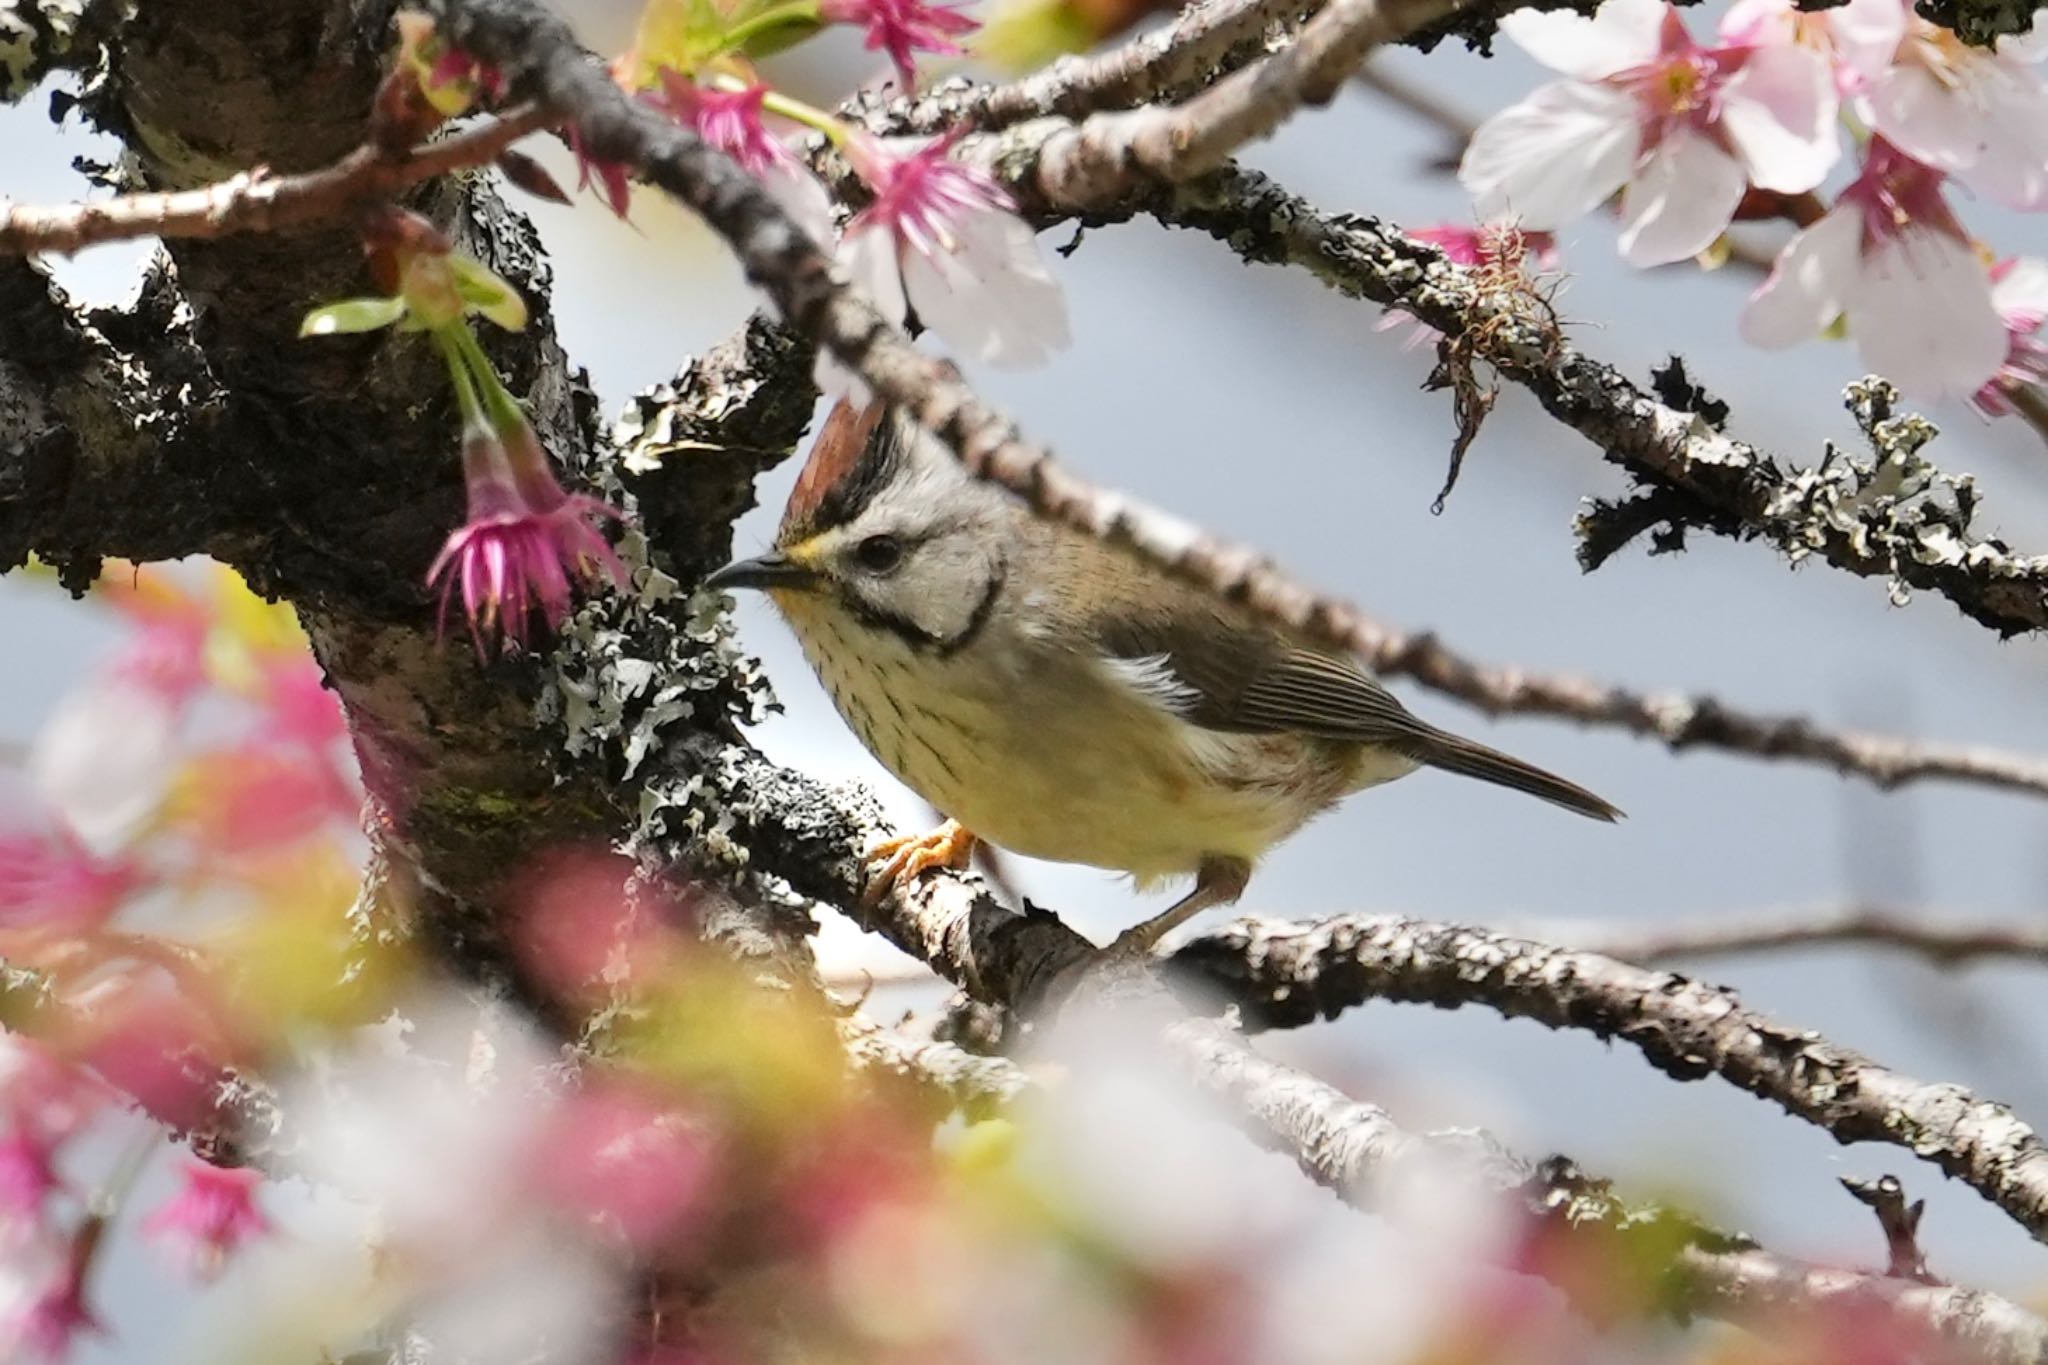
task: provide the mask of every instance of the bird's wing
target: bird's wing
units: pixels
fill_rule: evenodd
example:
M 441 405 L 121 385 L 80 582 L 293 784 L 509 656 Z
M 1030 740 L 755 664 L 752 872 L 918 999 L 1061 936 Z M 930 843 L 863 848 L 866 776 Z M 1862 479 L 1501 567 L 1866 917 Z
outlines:
M 1442 731 L 1411 713 L 1392 693 L 1353 662 L 1302 648 L 1279 634 L 1215 608 L 1189 610 L 1185 599 L 1172 610 L 1120 610 L 1098 619 L 1095 639 L 1110 667 L 1135 691 L 1194 724 L 1211 729 L 1244 733 L 1293 733 L 1378 746 L 1430 766 L 1519 790 L 1591 817 L 1611 821 L 1621 814 L 1612 804 L 1572 782 L 1489 747 Z
M 1120 678 L 1158 704 L 1205 728 L 1242 733 L 1293 732 L 1397 747 L 1422 742 L 1439 733 L 1408 711 L 1393 694 L 1352 662 L 1297 647 L 1276 632 L 1213 610 L 1186 611 L 1170 613 L 1123 612 L 1097 622 L 1096 637 L 1102 653 Z

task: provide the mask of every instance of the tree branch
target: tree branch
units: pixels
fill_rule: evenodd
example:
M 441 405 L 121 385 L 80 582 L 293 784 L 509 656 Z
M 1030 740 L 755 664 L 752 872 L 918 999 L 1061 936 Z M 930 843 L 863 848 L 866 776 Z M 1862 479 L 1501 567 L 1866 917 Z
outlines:
M 2048 1240 L 2048 1153 L 2033 1130 L 2005 1105 L 1979 1099 L 1961 1085 L 1924 1082 L 1891 1070 L 1867 1057 L 1743 1007 L 1734 992 L 1681 976 L 1484 930 L 1390 916 L 1355 915 L 1306 924 L 1250 918 L 1190 942 L 1171 957 L 1172 965 L 1206 987 L 1214 987 L 1261 1027 L 1297 1025 L 1331 1017 L 1374 998 L 1454 1008 L 1475 1004 L 1556 1029 L 1582 1029 L 1635 1046 L 1653 1066 L 1680 1081 L 1716 1075 L 1819 1127 L 1843 1143 L 1874 1141 L 1903 1147 L 1970 1185 L 2040 1240 Z
M 1550 414 L 1589 438 L 1609 459 L 1646 483 L 1682 494 L 1699 508 L 1696 524 L 1729 535 L 1761 535 L 1795 561 L 1814 554 L 1852 573 L 1889 579 L 1897 597 L 1914 588 L 1939 593 L 1967 615 L 2006 636 L 2048 627 L 2048 557 L 2016 553 L 2001 540 L 1971 531 L 1977 496 L 1969 479 L 1947 476 L 1919 455 L 1936 431 L 1919 418 L 1894 416 L 1890 386 L 1869 381 L 1853 388 L 1851 406 L 1877 458 L 1868 466 L 1831 450 L 1817 468 L 1788 471 L 1777 459 L 1653 398 L 1612 368 L 1581 354 L 1518 297 L 1377 220 L 1324 215 L 1256 173 L 1238 167 L 1158 198 L 1149 208 L 1164 223 L 1207 231 L 1252 262 L 1302 265 L 1339 292 L 1406 310 L 1451 337 L 1477 337 L 1484 361 L 1529 390 Z
M 89 66 L 119 15 L 120 3 L 110 0 L 0 0 L 0 103 L 15 103 L 28 95 L 55 71 Z
M 261 232 L 340 218 L 357 205 L 390 197 L 415 184 L 455 170 L 488 164 L 518 139 L 547 124 L 539 109 L 527 106 L 481 120 L 446 137 L 404 153 L 368 142 L 329 166 L 302 175 L 272 176 L 260 168 L 199 188 L 167 193 L 142 193 L 58 206 L 0 205 L 0 254 L 71 253 L 90 245 L 142 237 L 211 239 L 238 233 Z
M 1197 0 L 1179 11 L 1172 22 L 1155 26 L 1102 53 L 1063 56 L 1045 67 L 1004 85 L 946 85 L 899 109 L 906 130 L 934 134 L 964 120 L 983 129 L 999 129 L 1032 118 L 1051 116 L 1078 118 L 1105 110 L 1127 109 L 1163 98 L 1182 98 L 1207 85 L 1218 73 L 1231 73 L 1267 54 L 1272 33 L 1293 30 L 1322 9 L 1327 0 Z
M 1627 1205 L 1561 1158 L 1533 1167 L 1509 1157 L 1485 1134 L 1410 1135 L 1382 1110 L 1261 1055 L 1224 1023 L 1180 1014 L 1149 979 L 1140 975 L 1098 987 L 1113 1007 L 1157 1023 L 1170 1058 L 1198 1087 L 1231 1101 L 1260 1138 L 1293 1157 L 1310 1176 L 1363 1208 L 1413 1160 L 1475 1180 L 1512 1198 L 1545 1228 L 1598 1245 L 1619 1237 L 1669 1271 L 1672 1294 L 1661 1302 L 1671 1311 L 1766 1322 L 1785 1313 L 1851 1304 L 1942 1338 L 2000 1365 L 2037 1365 L 2048 1356 L 2048 1323 L 1993 1295 L 1799 1263 L 1667 1210 Z M 693 819 L 747 850 L 741 866 L 782 879 L 806 895 L 840 905 L 861 905 L 868 875 L 862 852 L 889 830 L 872 799 L 854 789 L 830 788 L 776 766 L 742 746 L 720 745 L 700 735 L 679 739 L 667 752 L 670 771 L 685 773 Z M 982 1001 L 1035 1013 L 1058 1005 L 1093 948 L 1050 914 L 1012 912 L 990 899 L 972 876 L 928 874 L 863 913 L 861 921 Z
M 1823 945 L 1874 945 L 1898 949 L 1947 968 L 1986 958 L 2022 958 L 2048 964 L 2048 934 L 2026 920 L 1962 919 L 1947 915 L 1931 920 L 1893 909 L 1854 904 L 1703 916 L 1695 920 L 1661 920 L 1648 926 L 1600 924 L 1538 926 L 1529 936 L 1551 942 L 1567 942 L 1600 955 L 1642 965 L 1702 957 L 1748 955 Z
M 1087 185 L 1085 193 L 1096 200 L 1128 194 L 1144 177 L 1181 181 L 1213 170 L 1241 146 L 1269 136 L 1304 105 L 1325 105 L 1371 51 L 1421 30 L 1460 8 L 1459 0 L 1333 0 L 1304 27 L 1295 41 L 1252 67 L 1236 71 L 1174 108 L 1148 106 L 1127 112 L 1093 115 L 1041 152 L 1042 173 L 1058 183 Z

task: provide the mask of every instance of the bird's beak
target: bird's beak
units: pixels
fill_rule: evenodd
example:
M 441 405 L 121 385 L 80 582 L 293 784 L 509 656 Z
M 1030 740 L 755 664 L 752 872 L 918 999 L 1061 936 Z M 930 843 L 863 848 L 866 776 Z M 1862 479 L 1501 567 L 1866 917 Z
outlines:
M 716 571 L 703 581 L 705 587 L 716 589 L 804 589 L 815 585 L 818 574 L 779 551 L 769 552 L 753 558 L 736 561 Z

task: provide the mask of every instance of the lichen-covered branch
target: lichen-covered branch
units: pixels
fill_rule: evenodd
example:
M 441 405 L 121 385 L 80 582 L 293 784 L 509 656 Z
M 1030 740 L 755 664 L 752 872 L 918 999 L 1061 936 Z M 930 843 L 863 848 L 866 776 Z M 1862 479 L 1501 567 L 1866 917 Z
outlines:
M 1728 534 L 1762 536 L 1795 560 L 1814 555 L 1855 574 L 1888 579 L 1896 598 L 1916 589 L 1940 594 L 1969 616 L 2006 636 L 2048 627 L 2048 556 L 2020 554 L 1998 538 L 1975 532 L 1976 492 L 1968 477 L 1946 476 L 1919 453 L 1936 432 L 1922 419 L 1897 415 L 1891 386 L 1870 380 L 1852 390 L 1851 407 L 1872 453 L 1867 459 L 1833 450 L 1814 468 L 1789 470 L 1769 454 L 1718 431 L 1701 417 L 1661 402 L 1612 368 L 1579 352 L 1517 290 L 1502 290 L 1379 220 L 1323 214 L 1256 173 L 1236 167 L 1155 198 L 1149 209 L 1165 223 L 1209 232 L 1251 262 L 1300 265 L 1343 294 L 1406 310 L 1452 337 L 1478 336 L 1484 361 L 1531 392 L 1551 415 L 1588 437 L 1605 456 L 1648 485 L 1668 489 L 1695 509 L 1687 523 Z
M 89 65 L 121 8 L 119 0 L 0 0 L 0 103 L 13 103 L 24 98 L 53 72 Z
M 839 1027 L 842 1042 L 854 1067 L 893 1074 L 939 1092 L 955 1103 L 971 1107 L 1005 1104 L 1020 1095 L 1031 1082 L 1022 1069 L 1005 1058 L 978 1056 L 948 1042 L 911 1038 L 857 1014 L 841 1019 Z
M 1602 956 L 1473 928 L 1387 916 L 1356 915 L 1305 924 L 1250 918 L 1193 941 L 1173 955 L 1173 966 L 1240 1007 L 1249 1021 L 1268 1026 L 1296 1025 L 1333 1016 L 1369 999 L 1457 1008 L 1477 1005 L 1560 1029 L 1581 1029 L 1635 1046 L 1652 1065 L 1681 1081 L 1716 1075 L 1827 1131 L 1842 1143 L 1874 1140 L 1905 1148 L 1968 1184 L 2041 1240 L 2048 1240 L 2048 1154 L 2034 1130 L 2003 1104 L 1980 1099 L 1960 1085 L 1919 1081 L 1809 1031 L 1792 1027 L 1743 1006 L 1732 990 Z
M 147 289 L 131 314 L 105 314 L 98 323 L 71 305 L 38 265 L 0 257 L 0 567 L 17 567 L 33 553 L 58 566 L 67 585 L 79 591 L 95 577 L 101 555 L 168 559 L 215 547 L 233 511 L 232 501 L 213 498 L 209 465 L 217 432 L 220 397 L 171 294 L 158 286 Z
M 2037 1365 L 2048 1356 L 2048 1323 L 1995 1295 L 1795 1262 L 1668 1210 L 1630 1206 L 1565 1160 L 1532 1166 L 1514 1159 L 1483 1134 L 1412 1135 L 1381 1108 L 1354 1100 L 1323 1082 L 1263 1056 L 1223 1022 L 1181 1014 L 1142 976 L 1096 986 L 1113 1008 L 1153 1020 L 1170 1061 L 1196 1085 L 1231 1102 L 1259 1138 L 1291 1156 L 1315 1180 L 1365 1208 L 1411 1162 L 1432 1176 L 1475 1180 L 1517 1201 L 1532 1217 L 1568 1236 L 1630 1239 L 1668 1270 L 1670 1311 L 1758 1321 L 1792 1310 L 1852 1302 L 2004 1365 Z M 743 746 L 717 745 L 697 735 L 672 745 L 667 762 L 692 776 L 687 789 L 693 815 L 748 867 L 836 905 L 860 906 L 868 872 L 861 852 L 889 830 L 872 799 L 853 789 L 830 788 L 768 762 Z M 1058 1006 L 1091 956 L 1091 946 L 1051 915 L 1014 912 L 992 901 L 973 877 L 944 873 L 925 876 L 868 911 L 863 922 L 984 1002 L 1032 1012 Z

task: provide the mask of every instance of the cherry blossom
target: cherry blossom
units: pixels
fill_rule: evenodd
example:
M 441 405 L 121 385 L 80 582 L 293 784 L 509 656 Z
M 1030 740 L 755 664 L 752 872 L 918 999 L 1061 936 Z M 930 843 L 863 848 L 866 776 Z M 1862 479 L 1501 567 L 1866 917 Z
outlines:
M 1993 305 L 1989 272 L 1942 195 L 1943 172 L 1918 162 L 1880 138 L 1871 143 L 1861 175 L 1819 221 L 1797 233 L 1742 313 L 1741 334 L 1753 344 L 1775 350 L 1815 336 L 1839 317 L 1846 317 L 1864 364 L 1927 398 L 1963 398 L 1974 394 L 1996 374 L 2008 356 L 2008 331 Z
M 1567 75 L 1491 118 L 1476 132 L 1459 171 L 1483 218 L 1517 218 L 1530 230 L 1554 230 L 1623 191 L 1621 249 L 1625 259 L 1642 267 L 1681 260 L 1703 251 L 1728 227 L 1749 184 L 1784 193 L 1805 193 L 1819 185 L 1840 154 L 1835 121 L 1840 103 L 1828 59 L 1807 45 L 1786 41 L 1704 48 L 1694 42 L 1675 12 L 1659 0 L 1608 0 L 1592 20 L 1567 12 L 1516 12 L 1500 26 L 1542 63 Z
M 440 584 L 442 627 L 459 582 L 461 598 L 480 654 L 484 651 L 486 634 L 497 630 L 515 646 L 527 643 L 529 614 L 537 609 L 549 628 L 559 627 L 570 609 L 572 576 L 603 577 L 622 587 L 627 577 L 624 565 L 592 523 L 593 517 L 619 517 L 621 513 L 596 499 L 566 493 L 556 480 L 535 434 L 523 421 L 503 439 L 488 425 L 471 421 L 465 431 L 463 458 L 468 500 L 468 520 L 451 535 L 428 571 L 429 584 Z
M 2048 87 L 2036 66 L 2048 52 L 2048 10 L 2036 10 L 2032 35 L 2001 37 L 1991 49 L 1970 46 L 1948 29 L 1913 16 L 1892 61 L 1869 78 L 1857 98 L 1856 111 L 1876 132 L 1913 157 L 1947 173 L 1975 191 L 2019 210 L 2048 210 Z
M 17 1124 L 15 1130 L 0 1140 L 0 1235 L 13 1235 L 23 1228 L 35 1226 L 39 1222 L 47 1197 L 60 1187 L 49 1139 Z
M 1991 300 L 2007 330 L 2007 356 L 1996 377 L 1972 395 L 1972 403 L 1988 416 L 2004 416 L 2015 411 L 2010 392 L 2014 388 L 2048 383 L 2048 262 L 2035 258 L 2015 258 L 1999 263 L 1991 272 Z
M 905 91 L 916 88 L 915 54 L 919 51 L 955 55 L 964 51 L 954 39 L 975 30 L 979 23 L 950 4 L 929 4 L 922 0 L 822 0 L 819 14 L 829 22 L 865 27 L 867 50 L 887 50 Z
M 1038 251 L 1033 230 L 1017 215 L 1013 201 L 987 172 L 951 159 L 951 136 L 916 145 L 900 141 L 886 143 L 855 132 L 844 147 L 850 162 L 874 192 L 874 202 L 849 223 L 839 248 L 840 263 L 888 319 L 901 323 L 913 307 L 920 321 L 950 344 L 984 362 L 1007 368 L 1040 365 L 1069 341 L 1064 296 Z M 848 382 L 821 352 L 821 386 L 832 392 L 845 392 Z
M 820 181 L 767 126 L 763 112 L 769 89 L 757 83 L 738 91 L 710 88 L 664 68 L 659 72 L 661 92 L 653 101 L 679 121 L 693 127 L 706 141 L 724 151 L 758 179 L 783 209 L 820 244 L 828 244 L 833 239 L 833 217 L 830 197 Z
M 228 1256 L 246 1241 L 269 1234 L 272 1224 L 255 1203 L 255 1193 L 261 1182 L 261 1174 L 249 1168 L 225 1168 L 195 1159 L 185 1162 L 183 1188 L 142 1222 L 142 1232 L 169 1243 L 194 1272 L 204 1276 L 216 1272 Z
M 110 857 L 141 833 L 169 792 L 176 775 L 182 702 L 132 675 L 117 674 L 66 696 L 39 732 L 29 755 L 29 773 L 39 794 L 84 849 Z
M 123 902 L 147 885 L 148 875 L 139 863 L 126 855 L 103 856 L 93 853 L 65 830 L 42 832 L 24 831 L 0 835 L 0 926 L 17 927 L 35 924 L 74 932 L 103 924 Z
M 65 1359 L 78 1335 L 103 1329 L 84 1301 L 84 1273 L 90 1262 L 90 1246 L 84 1233 L 73 1236 L 69 1249 L 57 1255 L 55 1268 L 42 1276 L 39 1284 L 24 1297 L 11 1321 L 0 1332 L 0 1341 L 9 1338 L 29 1355 L 51 1361 Z
M 1795 43 L 1814 49 L 1831 63 L 1838 88 L 1844 95 L 1855 93 L 1888 67 L 1906 33 L 1908 15 L 1900 0 L 1849 0 L 1833 9 L 1801 11 L 1792 0 L 1738 0 L 1725 15 L 1719 30 L 1722 43 L 1739 48 Z

